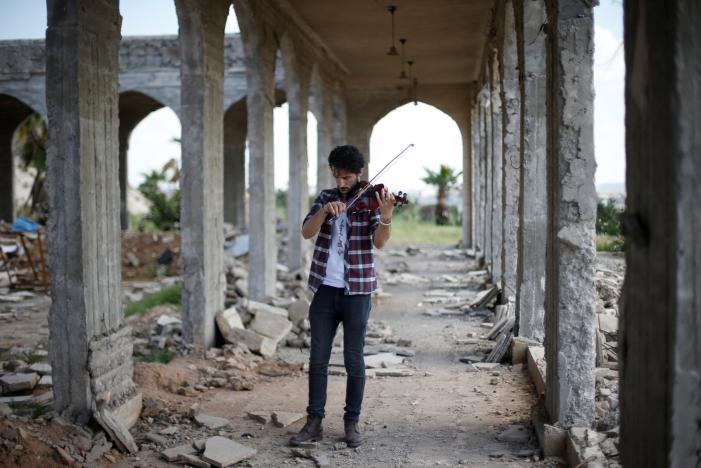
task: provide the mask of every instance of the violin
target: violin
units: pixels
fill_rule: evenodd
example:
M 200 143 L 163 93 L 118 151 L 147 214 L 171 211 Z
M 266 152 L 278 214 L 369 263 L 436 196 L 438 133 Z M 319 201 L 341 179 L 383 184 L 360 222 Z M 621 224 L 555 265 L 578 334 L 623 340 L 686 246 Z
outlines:
M 350 213 L 356 213 L 363 210 L 376 210 L 380 207 L 375 193 L 382 193 L 385 189 L 384 184 L 372 184 L 367 181 L 360 181 L 358 184 L 357 194 L 347 204 L 346 211 Z M 394 195 L 394 206 L 401 208 L 403 206 L 409 203 L 408 198 L 406 193 L 400 191 Z

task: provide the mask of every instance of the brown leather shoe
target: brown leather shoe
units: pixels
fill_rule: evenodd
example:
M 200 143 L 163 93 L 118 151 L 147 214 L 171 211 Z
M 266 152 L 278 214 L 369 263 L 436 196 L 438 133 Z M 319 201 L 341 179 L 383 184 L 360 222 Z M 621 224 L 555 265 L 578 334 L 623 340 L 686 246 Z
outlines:
M 321 424 L 322 418 L 318 416 L 308 415 L 307 421 L 301 430 L 288 441 L 291 446 L 298 446 L 302 443 L 307 442 L 315 442 L 323 440 L 323 430 Z
M 362 445 L 363 441 L 361 434 L 358 428 L 358 421 L 344 421 L 344 425 L 345 435 L 344 440 L 349 448 L 354 448 Z

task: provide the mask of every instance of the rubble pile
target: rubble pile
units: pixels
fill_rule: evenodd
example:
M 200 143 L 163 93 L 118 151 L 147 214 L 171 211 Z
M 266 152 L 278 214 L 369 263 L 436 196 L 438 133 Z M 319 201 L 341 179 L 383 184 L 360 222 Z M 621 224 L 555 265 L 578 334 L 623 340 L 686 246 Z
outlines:
M 166 231 L 168 232 L 152 233 L 126 232 L 122 234 L 122 277 L 126 280 L 147 280 L 159 277 L 180 275 L 179 259 L 180 255 L 180 233 L 176 231 Z
M 48 352 L 41 348 L 30 348 L 12 347 L 4 354 L 3 359 L 0 363 L 0 405 L 5 405 L 18 414 L 38 415 L 50 410 L 53 402 L 52 379 L 52 369 L 48 361 Z

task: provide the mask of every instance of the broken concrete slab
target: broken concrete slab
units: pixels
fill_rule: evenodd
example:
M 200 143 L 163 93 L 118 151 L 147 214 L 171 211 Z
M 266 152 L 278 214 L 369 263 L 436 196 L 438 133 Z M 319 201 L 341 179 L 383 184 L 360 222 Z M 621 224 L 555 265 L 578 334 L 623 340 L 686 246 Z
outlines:
M 272 413 L 272 419 L 276 427 L 286 427 L 300 420 L 305 417 L 305 414 L 300 413 L 276 411 Z
M 210 429 L 218 429 L 222 427 L 228 426 L 230 423 L 228 419 L 210 415 L 202 413 L 198 413 L 194 418 L 197 423 L 201 425 Z
M 374 369 L 374 375 L 377 377 L 406 377 L 414 375 L 414 370 L 407 368 L 381 368 L 377 369 Z
M 162 451 L 161 456 L 166 460 L 170 462 L 174 462 L 178 459 L 181 454 L 196 454 L 197 450 L 192 443 L 187 443 L 170 448 Z
M 50 375 L 46 375 L 42 376 L 37 385 L 40 386 L 52 386 L 53 384 L 52 376 Z
M 0 377 L 0 384 L 3 394 L 9 394 L 13 393 L 33 390 L 39 380 L 39 375 L 33 372 L 31 373 L 6 374 Z
M 473 364 L 477 369 L 482 370 L 492 370 L 501 365 L 498 363 L 491 363 L 479 362 Z
M 540 344 L 536 341 L 525 337 L 517 336 L 512 339 L 510 346 L 511 348 L 511 358 L 512 364 L 526 363 L 527 359 L 527 352 L 528 346 L 537 346 Z
M 175 461 L 178 463 L 182 463 L 188 466 L 198 468 L 210 468 L 211 464 L 203 460 L 199 456 L 191 454 L 180 453 Z
M 271 413 L 268 411 L 251 411 L 246 413 L 247 417 L 262 424 L 266 424 L 272 420 Z
M 269 313 L 281 316 L 288 319 L 288 312 L 286 309 L 269 305 L 264 303 L 254 301 L 247 299 L 242 299 L 239 303 L 241 307 L 245 309 L 253 315 L 257 315 L 259 313 Z
M 29 370 L 38 374 L 41 376 L 47 375 L 51 375 L 52 373 L 52 368 L 50 364 L 46 363 L 35 363 L 29 367 Z
M 249 325 L 250 330 L 269 338 L 276 343 L 281 340 L 291 331 L 293 324 L 285 317 L 265 311 L 259 311 Z
M 266 357 L 270 357 L 274 355 L 276 350 L 276 342 L 251 330 L 234 328 L 226 338 L 229 342 L 242 344 L 246 346 L 252 351 Z
M 258 452 L 255 449 L 238 443 L 230 439 L 220 436 L 216 436 L 207 439 L 204 453 L 201 458 L 205 461 L 210 463 L 216 467 L 222 468 L 237 463 L 242 460 L 252 457 Z
M 618 318 L 612 315 L 600 313 L 601 314 L 597 314 L 598 318 L 599 325 L 599 329 L 603 332 L 609 334 L 617 334 L 619 326 L 618 323 Z
M 368 368 L 390 368 L 399 365 L 403 363 L 405 358 L 397 355 L 393 353 L 380 353 L 378 354 L 370 355 L 364 357 L 365 365 Z
M 236 307 L 231 307 L 217 314 L 216 318 L 216 322 L 221 334 L 225 337 L 229 335 L 232 329 L 237 328 L 241 329 L 245 328 L 241 318 Z
M 99 410 L 93 411 L 93 417 L 105 430 L 110 437 L 117 445 L 120 450 L 131 453 L 135 453 L 138 451 L 138 447 L 127 427 L 122 423 L 120 419 L 113 415 L 110 411 L 105 408 Z
M 127 399 L 118 406 L 112 409 L 112 413 L 129 429 L 133 427 L 139 419 L 143 405 L 143 397 L 141 392 L 136 392 L 134 395 Z

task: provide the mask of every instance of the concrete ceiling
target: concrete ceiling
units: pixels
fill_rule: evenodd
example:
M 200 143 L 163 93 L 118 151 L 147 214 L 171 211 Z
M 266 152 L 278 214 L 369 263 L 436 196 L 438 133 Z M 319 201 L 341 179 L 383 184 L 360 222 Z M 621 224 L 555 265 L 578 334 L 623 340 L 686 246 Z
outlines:
M 399 38 L 406 38 L 405 54 L 406 60 L 414 60 L 414 75 L 420 84 L 445 84 L 468 83 L 477 78 L 487 31 L 487 26 L 494 0 L 290 0 L 290 4 L 350 71 L 345 83 L 348 88 L 366 88 L 389 87 L 407 84 L 408 80 L 400 80 L 401 62 L 400 56 L 387 56 L 391 42 L 391 18 L 387 5 L 396 5 L 395 20 L 395 45 L 401 54 Z

